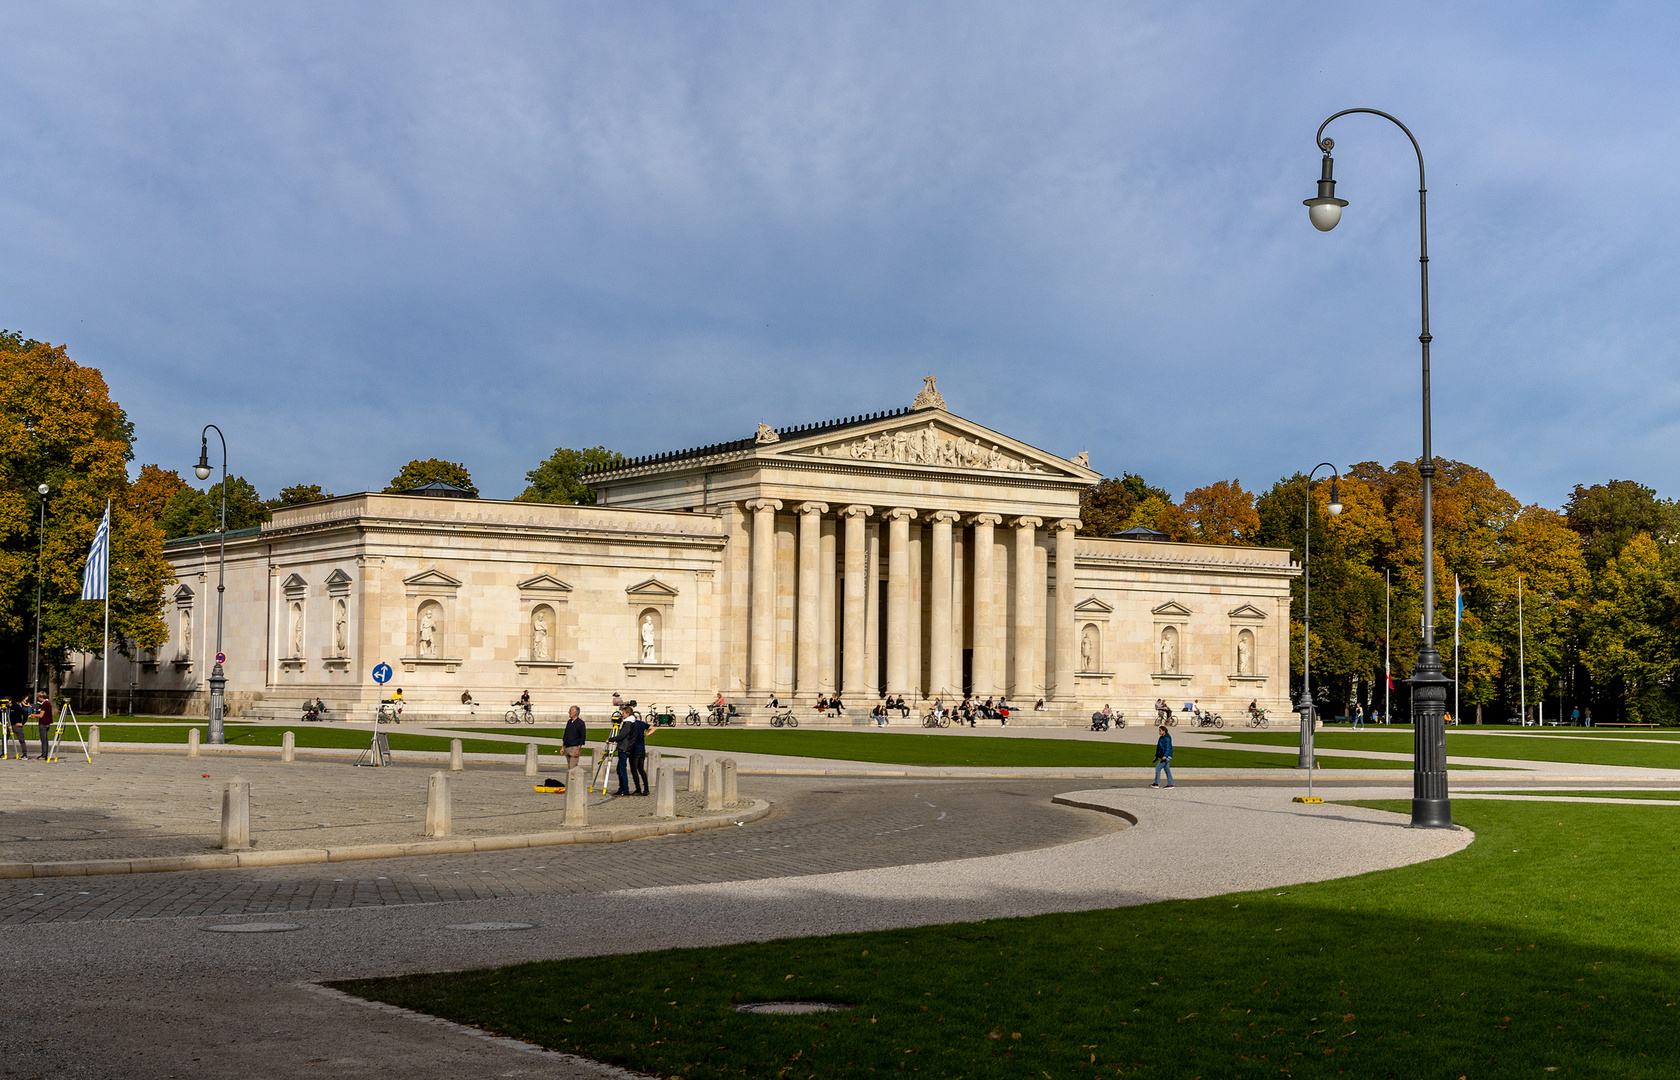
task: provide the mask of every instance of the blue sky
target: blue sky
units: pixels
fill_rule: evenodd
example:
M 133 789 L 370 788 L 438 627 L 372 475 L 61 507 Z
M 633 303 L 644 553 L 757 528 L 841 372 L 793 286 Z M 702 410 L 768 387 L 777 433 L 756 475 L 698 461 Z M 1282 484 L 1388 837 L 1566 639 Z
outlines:
M 1321 461 L 1398 460 L 1419 454 L 1415 162 L 1402 133 L 1377 118 L 1350 116 L 1333 125 L 1343 225 L 1319 235 L 1301 206 L 1319 172 L 1313 131 L 1334 110 L 1363 105 L 1395 113 L 1419 136 L 1429 168 L 1436 453 L 1483 466 L 1523 501 L 1559 506 L 1572 485 L 1626 477 L 1679 496 L 1680 184 L 1680 7 L 1670 4 L 429 4 L 5 4 L 0 21 L 0 326 L 67 346 L 79 362 L 100 367 L 138 428 L 137 459 L 188 472 L 205 421 L 230 433 L 231 467 L 267 493 L 314 481 L 338 493 L 378 488 L 414 456 L 464 461 L 487 496 L 511 497 L 553 447 L 602 444 L 636 455 L 743 436 L 752 430 L 900 406 L 934 373 L 953 411 L 1111 474 L 1133 470 L 1174 492 L 1235 476 L 1252 490 Z

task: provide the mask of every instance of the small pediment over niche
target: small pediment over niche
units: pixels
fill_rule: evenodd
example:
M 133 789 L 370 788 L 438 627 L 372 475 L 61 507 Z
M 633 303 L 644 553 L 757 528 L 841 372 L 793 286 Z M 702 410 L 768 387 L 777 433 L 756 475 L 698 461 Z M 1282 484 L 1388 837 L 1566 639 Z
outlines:
M 1229 612 L 1229 616 L 1234 619 L 1245 620 L 1263 620 L 1267 618 L 1266 613 L 1252 605 L 1246 603 Z
M 1096 597 L 1089 597 L 1076 604 L 1074 609 L 1076 613 L 1087 615 L 1104 615 L 1111 614 L 1114 609 L 1111 605 Z
M 569 584 L 548 573 L 544 573 L 517 583 L 521 594 L 540 594 L 546 596 L 557 596 L 563 599 L 574 589 Z
M 1176 601 L 1169 601 L 1151 610 L 1154 615 L 1181 618 L 1189 617 L 1192 613 L 1188 608 Z
M 296 573 L 291 573 L 281 584 L 281 589 L 289 599 L 300 599 L 307 593 L 308 587 L 306 580 Z
M 182 582 L 177 588 L 172 595 L 175 602 L 182 605 L 191 604 L 195 595 L 192 589 L 187 585 Z
M 638 584 L 629 587 L 626 591 L 631 598 L 657 602 L 669 602 L 679 593 L 675 588 L 660 581 L 656 578 L 650 578 Z
M 352 584 L 352 578 L 342 568 L 335 568 L 327 577 L 324 583 L 329 595 L 344 595 L 348 593 Z
M 432 567 L 403 579 L 408 596 L 454 596 L 462 581 Z

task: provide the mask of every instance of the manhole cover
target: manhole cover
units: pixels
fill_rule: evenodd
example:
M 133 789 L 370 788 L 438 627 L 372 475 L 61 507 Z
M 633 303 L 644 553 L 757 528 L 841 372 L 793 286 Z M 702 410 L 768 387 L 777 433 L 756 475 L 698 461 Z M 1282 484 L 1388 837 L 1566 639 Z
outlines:
M 736 1005 L 735 1011 L 754 1013 L 786 1015 L 849 1011 L 853 1006 L 839 1003 L 806 1001 L 777 1001 Z
M 269 922 L 253 922 L 249 923 L 223 924 L 203 927 L 205 931 L 227 933 L 278 933 L 298 930 L 302 928 L 300 924 Z
M 512 922 L 476 922 L 464 924 L 452 924 L 444 927 L 449 930 L 474 932 L 493 931 L 512 931 L 527 930 L 536 928 L 535 924 Z

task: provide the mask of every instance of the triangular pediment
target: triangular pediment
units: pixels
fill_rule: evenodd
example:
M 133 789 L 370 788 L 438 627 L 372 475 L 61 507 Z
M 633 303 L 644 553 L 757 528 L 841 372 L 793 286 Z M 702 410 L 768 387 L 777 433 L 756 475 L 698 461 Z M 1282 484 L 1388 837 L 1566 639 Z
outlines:
M 458 588 L 463 582 L 433 567 L 403 579 L 404 585 L 410 587 L 429 587 Z
M 779 457 L 809 457 L 847 460 L 862 464 L 1032 474 L 1093 482 L 1101 477 L 1089 467 L 1049 453 L 939 409 L 924 409 L 845 427 L 842 431 L 826 430 L 805 434 L 783 431 L 770 453 Z
M 1114 610 L 1111 605 L 1096 597 L 1090 597 L 1077 603 L 1074 609 L 1076 613 L 1085 614 L 1111 614 Z
M 341 586 L 350 584 L 352 580 L 350 576 L 343 569 L 339 568 L 332 571 L 325 580 L 325 584 L 329 586 Z
M 675 588 L 655 578 L 651 578 L 626 589 L 627 594 L 633 598 L 663 600 L 674 598 L 679 593 Z
M 517 583 L 520 592 L 548 592 L 569 593 L 574 590 L 569 584 L 548 573 L 544 573 Z
M 1193 613 L 1184 605 L 1176 601 L 1169 601 L 1152 609 L 1153 614 L 1159 616 L 1187 617 Z
M 308 586 L 306 581 L 298 574 L 294 572 L 287 577 L 281 584 L 281 588 L 288 593 L 303 591 L 307 590 Z
M 1246 603 L 1229 612 L 1229 617 L 1236 619 L 1245 619 L 1262 620 L 1267 618 L 1266 613 L 1252 605 Z
M 186 603 L 191 601 L 195 595 L 193 590 L 186 584 L 182 583 L 177 588 L 172 595 L 174 600 L 178 603 Z

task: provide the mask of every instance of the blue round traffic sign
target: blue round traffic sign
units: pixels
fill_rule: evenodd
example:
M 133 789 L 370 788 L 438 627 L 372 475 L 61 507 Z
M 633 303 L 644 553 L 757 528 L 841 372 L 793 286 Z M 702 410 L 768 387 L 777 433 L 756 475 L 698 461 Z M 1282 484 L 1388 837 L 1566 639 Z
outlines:
M 372 677 L 378 684 L 383 684 L 390 680 L 393 674 L 393 670 L 389 664 L 381 662 L 372 669 Z

